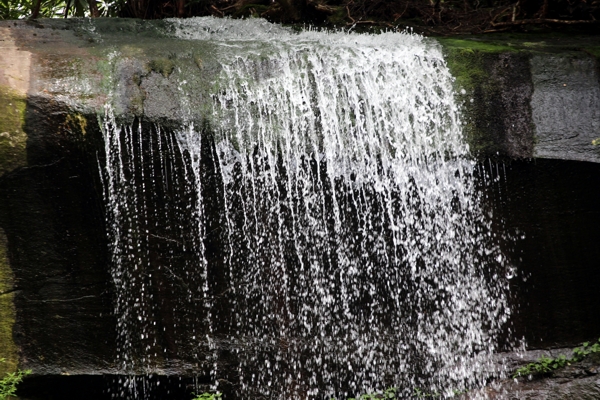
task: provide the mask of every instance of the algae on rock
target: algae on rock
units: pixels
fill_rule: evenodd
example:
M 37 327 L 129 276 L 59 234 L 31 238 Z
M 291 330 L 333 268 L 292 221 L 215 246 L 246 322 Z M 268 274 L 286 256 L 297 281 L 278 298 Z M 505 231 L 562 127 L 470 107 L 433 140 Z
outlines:
M 466 125 L 464 129 L 466 139 L 473 155 L 479 158 L 502 156 L 518 158 L 529 158 L 533 156 L 534 140 L 530 102 L 533 90 L 529 69 L 529 52 L 502 45 L 454 39 L 441 39 L 449 69 L 455 78 L 455 86 L 459 102 L 463 104 Z
M 8 241 L 4 232 L 0 227 L 0 358 L 4 358 L 5 362 L 0 364 L 0 376 L 2 376 L 7 372 L 13 372 L 17 370 L 18 358 L 18 353 L 13 338 L 13 326 L 15 322 L 14 293 L 14 278 L 8 260 L 7 247 Z
M 27 136 L 23 129 L 25 117 L 25 111 L 26 103 L 25 98 L 19 95 L 9 88 L 0 85 L 0 114 L 3 118 L 0 118 L 0 176 L 17 168 L 26 165 L 26 146 Z
M 24 98 L 8 87 L 0 86 L 0 138 L 0 177 L 20 167 L 25 166 L 27 162 L 26 153 L 27 136 L 24 131 L 25 111 L 26 102 Z M 4 232 L 0 227 L 0 358 L 5 358 L 6 362 L 0 364 L 0 376 L 17 370 L 18 354 L 13 338 L 13 326 L 15 322 L 14 292 L 14 279 L 8 258 L 8 241 Z

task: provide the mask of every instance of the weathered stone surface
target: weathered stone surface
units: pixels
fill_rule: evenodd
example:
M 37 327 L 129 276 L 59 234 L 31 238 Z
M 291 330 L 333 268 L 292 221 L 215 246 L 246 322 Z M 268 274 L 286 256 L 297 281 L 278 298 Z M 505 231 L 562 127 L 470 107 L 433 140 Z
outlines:
M 0 271 L 0 356 L 10 360 L 0 368 L 33 368 L 34 374 L 101 373 L 113 362 L 114 322 L 111 311 L 109 276 L 106 270 L 105 240 L 101 232 L 103 221 L 94 148 L 98 129 L 95 115 L 85 117 L 76 110 L 82 108 L 73 100 L 74 87 L 58 84 L 72 82 L 80 54 L 76 48 L 64 44 L 56 30 L 45 31 L 25 22 L 5 22 L 0 29 L 0 113 Z M 37 31 L 43 31 L 38 52 L 27 46 L 25 37 L 37 38 Z M 56 66 L 56 74 L 48 75 Z M 70 48 L 68 58 L 64 48 Z M 63 45 L 51 46 L 54 41 Z M 90 117 L 94 125 L 88 127 Z
M 457 87 L 458 97 L 462 102 L 467 124 L 465 130 L 473 154 L 479 158 L 505 156 L 513 158 L 529 158 L 533 156 L 534 141 L 530 103 L 533 86 L 530 78 L 528 57 L 527 53 L 507 52 L 470 52 L 464 53 L 455 49 L 449 53 L 451 71 L 457 73 Z
M 5 359 L 5 363 L 0 363 L 0 376 L 2 376 L 7 372 L 12 372 L 17 368 L 18 360 L 18 354 L 16 346 L 13 339 L 13 328 L 15 321 L 14 296 L 14 277 L 10 268 L 7 252 L 7 238 L 3 231 L 0 227 L 0 352 L 1 358 Z
M 536 142 L 534 156 L 544 158 L 567 159 L 585 161 L 600 162 L 600 147 L 592 145 L 592 141 L 600 137 L 600 81 L 598 61 L 589 54 L 534 55 L 531 59 L 532 78 L 535 90 L 531 99 L 531 103 Z
M 0 86 L 9 87 L 13 89 L 19 96 L 25 96 L 29 88 L 31 61 L 31 55 L 29 52 L 20 50 L 11 34 L 11 30 L 5 23 L 0 29 L 0 49 L 2 52 L 2 56 L 0 59 Z
M 470 392 L 460 396 L 461 400 L 477 400 L 481 399 L 498 400 L 582 400 L 596 400 L 600 398 L 600 358 L 598 354 L 593 354 L 584 360 L 574 363 L 543 376 L 533 376 L 514 379 L 509 377 L 495 382 L 484 389 Z M 540 351 L 503 354 L 499 365 L 509 366 L 509 371 L 513 371 L 517 368 L 531 362 L 538 360 L 541 356 L 552 357 L 563 355 L 568 358 L 572 357 L 571 349 L 557 349 L 549 351 Z
M 13 86 L 17 80 L 33 94 L 59 101 L 84 114 L 103 113 L 106 102 L 111 104 L 117 117 L 125 121 L 141 116 L 147 121 L 178 124 L 183 119 L 202 122 L 209 110 L 214 81 L 218 79 L 220 50 L 208 42 L 180 40 L 172 36 L 170 22 L 100 19 L 93 21 L 82 20 L 0 23 L 6 51 L 2 58 L 31 64 L 31 72 L 11 81 Z M 479 157 L 504 156 L 515 158 L 555 158 L 599 162 L 600 152 L 590 141 L 600 137 L 600 83 L 598 75 L 597 44 L 593 38 L 567 37 L 563 38 L 531 37 L 516 38 L 507 36 L 492 38 L 439 39 L 448 57 L 448 63 L 457 78 L 457 96 L 464 104 L 467 136 L 474 154 Z M 11 61 L 12 69 L 26 70 Z
M 24 130 L 27 134 L 27 165 L 0 177 L 0 224 L 7 237 L 7 252 L 14 279 L 14 304 L 16 315 L 12 336 L 20 351 L 20 364 L 22 368 L 32 368 L 36 374 L 87 373 L 103 371 L 113 362 L 114 322 L 111 315 L 110 290 L 110 278 L 106 269 L 105 240 L 102 234 L 103 222 L 95 157 L 88 146 L 90 138 L 84 137 L 80 122 L 70 113 L 30 97 Z
M 471 40 L 440 39 L 447 53 L 449 67 L 457 79 L 456 84 L 459 98 L 463 103 L 467 123 L 466 132 L 473 152 L 479 157 L 496 156 L 506 156 L 512 158 L 545 158 L 600 162 L 600 147 L 592 145 L 592 140 L 600 138 L 600 82 L 598 72 L 597 42 L 594 38 L 568 37 L 549 39 L 540 37 L 536 40 L 506 36 L 497 38 L 475 38 Z
M 28 90 L 30 59 L 30 53 L 19 51 L 16 47 L 14 42 L 6 30 L 0 28 L 0 50 L 5 56 L 0 59 L 0 180 L 6 174 L 26 164 L 26 135 L 23 130 L 25 117 L 25 96 Z M 13 372 L 18 367 L 18 349 L 13 340 L 13 330 L 15 322 L 15 308 L 14 304 L 15 290 L 15 280 L 9 257 L 8 239 L 4 230 L 0 226 L 0 358 L 4 358 L 5 362 L 0 364 L 0 376 L 4 376 L 4 372 Z

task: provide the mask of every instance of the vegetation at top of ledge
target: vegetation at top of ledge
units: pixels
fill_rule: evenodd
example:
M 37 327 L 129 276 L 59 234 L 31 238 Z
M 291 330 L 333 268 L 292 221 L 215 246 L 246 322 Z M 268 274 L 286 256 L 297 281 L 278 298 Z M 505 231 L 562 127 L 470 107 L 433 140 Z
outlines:
M 600 2 L 596 0 L 502 0 L 498 1 L 484 0 L 0 0 L 0 19 L 84 16 L 97 17 L 128 17 L 152 19 L 214 15 L 218 17 L 229 16 L 236 18 L 262 17 L 271 21 L 359 29 L 366 27 L 401 29 L 409 27 L 420 33 L 444 35 L 452 35 L 468 33 L 513 32 L 572 29 L 596 33 L 600 24 Z
M 600 340 L 592 345 L 588 342 L 583 343 L 582 347 L 575 348 L 573 351 L 573 355 L 570 359 L 563 355 L 553 358 L 543 356 L 534 363 L 530 363 L 516 370 L 513 376 L 514 379 L 521 377 L 538 377 L 550 374 L 556 370 L 567 366 L 573 363 L 581 361 L 591 354 L 600 353 Z
M 494 42 L 469 40 L 454 38 L 438 38 L 438 41 L 448 49 L 455 49 L 461 52 L 465 52 L 472 53 L 476 51 L 487 53 L 497 53 L 518 51 L 516 48 L 506 44 L 502 44 Z
M 29 370 L 16 370 L 18 371 L 6 373 L 4 377 L 0 381 L 0 400 L 6 400 L 11 397 L 15 396 L 18 384 L 22 381 L 25 376 L 29 375 L 33 371 Z M 5 362 L 5 358 L 0 358 L 0 362 L 3 363 Z

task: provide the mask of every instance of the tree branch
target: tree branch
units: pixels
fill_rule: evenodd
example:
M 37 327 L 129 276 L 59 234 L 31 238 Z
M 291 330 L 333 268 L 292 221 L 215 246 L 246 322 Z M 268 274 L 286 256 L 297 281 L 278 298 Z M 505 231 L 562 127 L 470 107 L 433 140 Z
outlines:
M 38 18 L 41 6 L 41 1 L 43 0 L 37 0 L 33 9 L 32 12 L 30 19 L 36 19 Z
M 533 24 L 542 24 L 546 23 L 561 24 L 592 24 L 597 23 L 600 21 L 592 20 L 569 20 L 549 19 L 539 18 L 537 19 L 527 19 L 519 20 L 504 22 L 491 22 L 490 24 L 495 27 L 506 26 L 520 25 Z

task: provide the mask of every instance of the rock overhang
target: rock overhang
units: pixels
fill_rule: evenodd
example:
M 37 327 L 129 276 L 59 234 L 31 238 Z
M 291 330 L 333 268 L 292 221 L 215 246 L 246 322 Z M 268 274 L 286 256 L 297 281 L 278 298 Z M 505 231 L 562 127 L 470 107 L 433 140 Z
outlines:
M 211 98 L 218 89 L 224 49 L 211 42 L 210 35 L 202 40 L 181 39 L 175 36 L 177 25 L 173 20 L 151 21 L 120 19 L 70 19 L 66 20 L 2 21 L 0 27 L 4 36 L 12 39 L 11 49 L 3 55 L 4 59 L 16 50 L 32 59 L 27 90 L 29 98 L 63 103 L 70 109 L 93 120 L 104 113 L 106 104 L 110 104 L 117 121 L 130 124 L 135 118 L 172 127 L 180 126 L 184 122 L 203 123 L 210 112 Z M 448 65 L 456 79 L 456 96 L 463 110 L 466 136 L 475 157 L 548 158 L 600 162 L 600 151 L 591 141 L 600 137 L 600 78 L 599 69 L 600 41 L 595 36 L 515 35 L 486 36 L 436 39 L 442 46 Z M 268 47 L 264 45 L 265 57 L 269 57 Z

